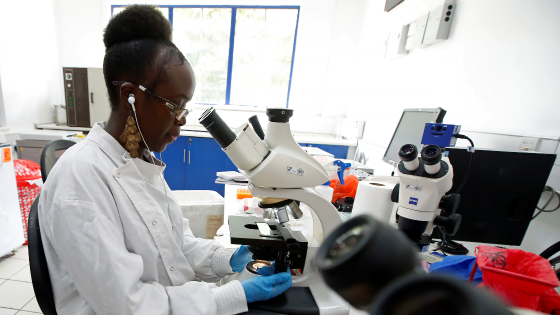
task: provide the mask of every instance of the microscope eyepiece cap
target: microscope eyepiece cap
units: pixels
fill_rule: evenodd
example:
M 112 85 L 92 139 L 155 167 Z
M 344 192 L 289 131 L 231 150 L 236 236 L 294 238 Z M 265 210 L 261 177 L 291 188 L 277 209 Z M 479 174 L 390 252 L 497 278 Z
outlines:
M 421 152 L 421 158 L 424 164 L 427 165 L 435 165 L 439 163 L 441 161 L 442 157 L 441 149 L 439 146 L 435 145 L 429 145 L 425 147 L 424 147 Z
M 398 153 L 398 154 L 402 161 L 407 162 L 414 161 L 412 160 L 417 159 L 418 155 L 418 151 L 416 146 L 412 144 L 404 144 L 400 149 Z
M 293 111 L 292 109 L 280 108 L 269 108 L 266 110 L 266 114 L 268 117 L 270 122 L 285 123 L 289 122 L 289 120 L 293 115 Z

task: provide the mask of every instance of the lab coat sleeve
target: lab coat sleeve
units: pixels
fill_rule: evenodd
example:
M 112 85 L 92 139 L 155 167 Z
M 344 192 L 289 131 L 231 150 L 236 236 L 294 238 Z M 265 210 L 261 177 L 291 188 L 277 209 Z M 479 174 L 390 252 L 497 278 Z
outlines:
M 213 315 L 227 315 L 245 311 L 247 307 L 244 292 L 240 283 L 233 283 L 219 288 L 209 283 L 192 281 L 176 287 L 163 287 L 160 283 L 140 281 L 143 274 L 143 261 L 141 256 L 131 253 L 126 249 L 122 233 L 112 221 L 93 203 L 77 200 L 67 200 L 55 203 L 45 217 L 47 222 L 41 222 L 57 254 L 65 266 L 78 292 L 98 315 L 113 314 L 126 315 L 131 314 L 167 314 L 180 315 L 184 314 Z
M 233 272 L 229 263 L 235 249 L 226 249 L 218 242 L 214 240 L 209 240 L 197 238 L 193 235 L 189 225 L 188 219 L 183 218 L 183 252 L 189 263 L 195 272 L 197 277 L 204 281 L 212 282 L 216 282 L 223 276 L 234 273 Z

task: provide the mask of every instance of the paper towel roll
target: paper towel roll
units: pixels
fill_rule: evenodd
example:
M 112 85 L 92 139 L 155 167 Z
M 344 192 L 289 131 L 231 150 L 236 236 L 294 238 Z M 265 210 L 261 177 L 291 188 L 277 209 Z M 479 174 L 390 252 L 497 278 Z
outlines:
M 385 223 L 390 223 L 392 216 L 393 208 L 396 204 L 391 201 L 391 194 L 395 185 L 399 183 L 398 177 L 379 177 L 378 179 L 367 181 L 362 181 L 359 183 L 356 195 L 352 212 L 352 217 L 364 214 L 368 214 Z

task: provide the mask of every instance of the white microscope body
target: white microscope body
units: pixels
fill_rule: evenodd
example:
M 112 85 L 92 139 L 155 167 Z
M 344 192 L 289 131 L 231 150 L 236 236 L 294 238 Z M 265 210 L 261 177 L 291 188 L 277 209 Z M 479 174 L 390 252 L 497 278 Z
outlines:
M 448 172 L 444 177 L 437 179 L 425 178 L 398 172 L 401 186 L 406 188 L 399 191 L 399 207 L 398 211 L 399 215 L 405 216 L 408 218 L 419 221 L 433 221 L 436 215 L 438 215 L 439 203 L 441 199 L 452 186 L 453 171 L 451 167 Z M 431 233 L 430 230 L 425 232 Z
M 441 148 L 435 145 L 430 145 L 423 148 L 419 159 L 417 149 L 414 145 L 408 144 L 401 147 L 399 154 L 401 161 L 397 167 L 400 183 L 398 188 L 398 200 L 392 200 L 398 203 L 398 228 L 421 247 L 431 244 L 430 239 L 424 234 L 431 235 L 435 226 L 442 226 L 446 234 L 455 235 L 461 221 L 461 215 L 454 214 L 459 202 L 459 195 L 455 194 L 445 195 L 453 187 L 453 169 L 447 157 L 442 157 Z M 442 210 L 449 216 L 440 216 Z
M 312 261 L 325 236 L 334 230 L 342 221 L 336 209 L 330 202 L 310 188 L 323 184 L 329 180 L 328 174 L 321 164 L 313 158 L 298 145 L 291 132 L 289 120 L 293 113 L 291 109 L 267 109 L 267 115 L 269 119 L 265 136 L 255 115 L 248 120 L 252 124 L 245 123 L 232 132 L 216 113 L 214 109 L 210 107 L 199 119 L 200 123 L 206 128 L 221 146 L 231 160 L 249 180 L 249 189 L 252 196 L 278 200 L 299 201 L 310 207 L 313 218 L 314 236 L 305 236 L 308 243 L 307 252 L 303 274 L 293 277 L 293 287 L 309 287 L 321 314 L 349 314 L 349 304 L 332 291 L 323 281 Z M 292 215 L 297 219 L 301 217 L 301 209 L 292 209 Z M 293 201 L 289 207 L 293 208 Z M 280 219 L 280 210 L 277 215 Z

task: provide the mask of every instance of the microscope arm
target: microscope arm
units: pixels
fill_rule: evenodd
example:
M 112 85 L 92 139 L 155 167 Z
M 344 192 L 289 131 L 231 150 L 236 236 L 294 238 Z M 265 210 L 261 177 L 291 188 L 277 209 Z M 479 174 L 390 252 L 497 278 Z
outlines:
M 339 215 L 337 210 L 330 202 L 310 188 L 275 188 L 277 189 L 258 187 L 249 182 L 249 189 L 252 195 L 258 197 L 266 197 L 292 199 L 303 202 L 307 205 L 320 221 L 319 224 L 322 230 L 323 235 L 326 236 L 332 232 L 336 227 L 343 223 Z M 319 242 L 322 242 L 322 237 L 318 237 L 316 229 L 315 216 L 314 216 L 314 232 L 315 236 Z

